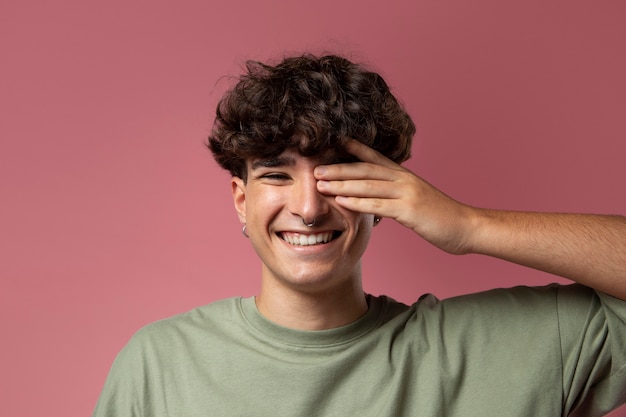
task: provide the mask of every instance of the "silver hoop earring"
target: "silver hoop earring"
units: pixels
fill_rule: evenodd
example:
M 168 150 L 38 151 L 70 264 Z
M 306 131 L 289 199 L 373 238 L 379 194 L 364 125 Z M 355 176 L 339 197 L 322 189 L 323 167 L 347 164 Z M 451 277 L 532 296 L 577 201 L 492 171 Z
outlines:
M 316 219 L 314 219 L 311 223 L 307 223 L 303 217 L 302 220 L 302 221 L 305 226 L 309 227 L 313 227 L 316 223 Z
M 249 235 L 248 235 L 246 230 L 247 226 L 247 224 L 244 224 L 242 229 L 241 232 L 244 237 L 249 238 Z

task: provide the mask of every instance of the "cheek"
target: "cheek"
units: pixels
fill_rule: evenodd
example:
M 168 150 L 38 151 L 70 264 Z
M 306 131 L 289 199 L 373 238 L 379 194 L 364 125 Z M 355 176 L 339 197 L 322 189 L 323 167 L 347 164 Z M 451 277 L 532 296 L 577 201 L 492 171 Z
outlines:
M 361 232 L 369 234 L 373 226 L 374 217 L 372 214 L 368 214 L 355 212 L 348 212 L 348 216 L 353 224 L 355 224 L 359 231 L 361 234 Z
M 362 214 L 362 216 L 360 224 L 360 233 L 366 235 L 367 239 L 368 241 L 372 233 L 372 231 L 374 227 L 374 215 L 370 214 Z
M 359 227 L 359 231 L 358 232 L 361 237 L 367 241 L 369 241 L 373 227 L 373 216 L 368 215 L 364 215 L 362 219 L 360 219 Z
M 354 236 L 355 242 L 353 242 L 361 248 L 358 250 L 364 250 L 368 243 L 372 232 L 373 226 L 373 215 L 360 213 L 350 212 L 350 216 L 348 220 L 353 226 L 354 230 Z
M 258 221 L 261 219 L 271 217 L 278 211 L 279 211 L 284 204 L 282 193 L 278 190 L 268 189 L 269 190 L 257 191 L 248 194 L 246 203 L 248 219 Z

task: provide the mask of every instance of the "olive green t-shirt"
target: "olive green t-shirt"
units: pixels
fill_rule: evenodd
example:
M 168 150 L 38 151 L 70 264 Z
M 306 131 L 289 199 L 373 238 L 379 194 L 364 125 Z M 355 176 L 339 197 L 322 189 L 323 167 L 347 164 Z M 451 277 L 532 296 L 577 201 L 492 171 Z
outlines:
M 626 401 L 626 303 L 578 285 L 553 286 L 539 288 L 517 287 L 474 294 L 441 301 L 428 294 L 409 307 L 384 296 L 369 296 L 369 311 L 353 324 L 324 331 L 301 331 L 280 327 L 259 314 L 253 298 L 225 299 L 152 324 L 138 331 L 116 358 L 94 413 L 94 417 L 203 417 L 212 416 L 301 417 L 324 416 L 514 417 L 601 416 Z

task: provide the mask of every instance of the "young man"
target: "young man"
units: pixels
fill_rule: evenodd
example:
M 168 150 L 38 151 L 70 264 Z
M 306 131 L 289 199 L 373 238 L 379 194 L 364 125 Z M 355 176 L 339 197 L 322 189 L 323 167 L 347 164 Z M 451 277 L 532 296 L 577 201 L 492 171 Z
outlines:
M 250 62 L 248 72 L 220 103 L 209 145 L 218 163 L 231 172 L 233 198 L 243 229 L 261 260 L 261 291 L 255 298 L 223 300 L 148 326 L 138 332 L 116 359 L 93 416 L 483 416 L 600 416 L 626 401 L 626 272 L 626 219 L 620 216 L 525 213 L 479 209 L 456 202 L 398 164 L 407 159 L 415 126 L 379 76 L 337 56 L 305 56 L 286 59 L 275 66 Z M 483 253 L 569 278 L 580 284 L 492 291 L 440 301 L 428 295 L 409 307 L 384 296 L 365 295 L 361 283 L 361 259 L 372 229 L 383 218 L 393 219 L 448 253 Z

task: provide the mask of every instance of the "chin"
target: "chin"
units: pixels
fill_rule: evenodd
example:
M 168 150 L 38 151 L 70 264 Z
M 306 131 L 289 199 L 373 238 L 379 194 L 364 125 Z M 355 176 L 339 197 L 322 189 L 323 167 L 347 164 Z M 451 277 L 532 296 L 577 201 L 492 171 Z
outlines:
M 335 288 L 345 286 L 346 282 L 349 281 L 353 274 L 338 271 L 337 268 L 329 268 L 324 271 L 317 270 L 313 271 L 302 270 L 288 275 L 282 275 L 282 279 L 279 279 L 290 287 L 299 291 L 308 293 L 313 292 L 326 291 Z

